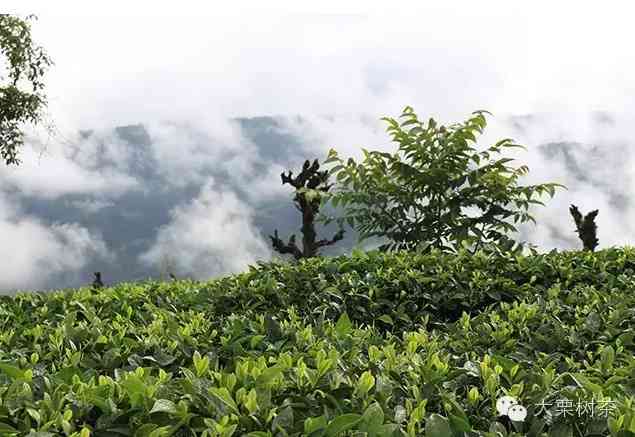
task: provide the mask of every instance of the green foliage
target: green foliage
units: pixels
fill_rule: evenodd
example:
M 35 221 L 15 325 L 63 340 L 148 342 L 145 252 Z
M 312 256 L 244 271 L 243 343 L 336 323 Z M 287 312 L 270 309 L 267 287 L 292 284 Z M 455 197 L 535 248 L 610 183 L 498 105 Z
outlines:
M 330 197 L 333 206 L 344 206 L 344 216 L 340 219 L 356 227 L 362 239 L 377 237 L 390 240 L 384 247 L 391 249 L 429 249 L 433 247 L 446 251 L 454 251 L 463 246 L 476 250 L 489 246 L 510 250 L 514 244 L 507 234 L 517 231 L 516 224 L 535 220 L 528 212 L 532 204 L 542 204 L 540 196 L 547 193 L 553 196 L 559 184 L 551 183 L 523 186 L 518 184 L 520 178 L 528 173 L 528 166 L 513 167 L 508 164 L 513 160 L 505 157 L 494 158 L 506 149 L 520 147 L 510 139 L 504 139 L 480 152 L 475 147 L 476 139 L 486 126 L 485 111 L 477 111 L 467 121 L 446 127 L 438 124 L 432 118 L 426 123 L 419 120 L 412 108 L 406 106 L 400 119 L 384 118 L 393 141 L 398 142 L 398 150 L 394 154 L 364 150 L 364 159 L 359 163 L 352 159 L 344 160 L 332 149 L 325 163 L 336 163 L 330 172 L 336 176 L 337 189 Z
M 46 105 L 43 77 L 46 71 L 52 62 L 42 47 L 36 45 L 31 39 L 31 22 L 32 16 L 25 19 L 6 14 L 0 14 L 0 52 L 6 67 L 7 78 L 0 73 L 0 157 L 8 164 L 20 164 L 17 156 L 18 150 L 23 144 L 23 133 L 21 129 L 25 123 L 36 123 L 41 122 L 43 117 L 42 112 Z
M 314 258 L 296 265 L 264 264 L 246 273 L 205 283 L 183 281 L 124 284 L 95 291 L 88 288 L 44 294 L 24 294 L 0 299 L 0 429 L 2 436 L 361 436 L 551 436 L 630 435 L 635 429 L 635 248 L 587 252 L 555 253 L 530 257 L 498 257 L 488 254 L 450 256 L 446 254 L 371 253 L 333 259 Z M 464 299 L 509 291 L 505 302 L 495 302 L 482 308 L 467 308 L 453 321 L 436 309 L 420 319 L 395 297 L 399 289 L 419 304 L 447 305 L 435 295 L 443 289 L 442 299 Z M 498 418 L 495 402 L 502 395 L 514 396 L 529 410 L 525 422 L 506 423 Z M 578 403 L 611 399 L 611 409 L 601 414 L 576 414 Z M 556 406 L 557 401 L 571 402 L 573 410 L 561 415 Z M 381 310 L 389 314 L 392 324 L 377 320 Z

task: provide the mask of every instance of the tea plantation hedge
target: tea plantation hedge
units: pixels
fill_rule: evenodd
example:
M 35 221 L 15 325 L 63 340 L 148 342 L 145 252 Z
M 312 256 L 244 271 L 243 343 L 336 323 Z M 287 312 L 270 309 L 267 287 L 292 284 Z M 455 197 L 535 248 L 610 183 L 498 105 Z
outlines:
M 551 253 L 529 257 L 357 252 L 350 257 L 313 259 L 294 265 L 275 263 L 257 265 L 245 273 L 205 283 L 191 281 L 128 283 L 101 290 L 80 289 L 47 293 L 26 293 L 0 299 L 0 435 L 5 436 L 292 436 L 629 436 L 635 434 L 635 248 L 615 248 L 595 253 L 581 252 Z M 528 410 L 526 420 L 513 422 L 497 412 L 496 401 L 503 395 L 513 396 Z

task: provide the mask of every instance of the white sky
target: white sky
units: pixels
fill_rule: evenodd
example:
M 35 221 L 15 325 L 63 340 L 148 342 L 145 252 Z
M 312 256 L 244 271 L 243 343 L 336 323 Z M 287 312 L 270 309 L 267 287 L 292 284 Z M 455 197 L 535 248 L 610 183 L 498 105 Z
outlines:
M 352 112 L 392 113 L 409 103 L 427 106 L 421 109 L 455 116 L 483 107 L 499 115 L 541 111 L 600 110 L 620 111 L 630 104 L 635 79 L 635 55 L 631 46 L 634 34 L 630 21 L 635 9 L 631 2 L 492 2 L 453 1 L 401 4 L 362 2 L 267 2 L 265 7 L 256 2 L 216 2 L 211 2 L 170 4 L 153 2 L 66 2 L 66 7 L 50 2 L 30 2 L 40 19 L 35 32 L 57 63 L 50 76 L 50 101 L 70 123 L 103 123 L 104 118 L 119 122 L 219 113 L 230 115 Z M 368 75 L 384 86 L 381 96 L 369 89 Z

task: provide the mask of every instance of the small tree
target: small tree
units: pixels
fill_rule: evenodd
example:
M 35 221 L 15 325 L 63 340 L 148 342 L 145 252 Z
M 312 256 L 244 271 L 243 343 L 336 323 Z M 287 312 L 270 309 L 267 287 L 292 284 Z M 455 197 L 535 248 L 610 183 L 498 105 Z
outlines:
M 518 179 L 529 172 L 527 165 L 516 168 L 509 166 L 510 158 L 493 158 L 507 148 L 520 147 L 510 139 L 504 139 L 480 152 L 475 149 L 476 138 L 486 126 L 485 111 L 477 111 L 466 122 L 447 126 L 438 125 L 432 118 L 426 123 L 420 121 L 411 107 L 405 107 L 400 120 L 385 117 L 392 139 L 399 145 L 395 154 L 363 150 L 364 158 L 360 164 L 351 158 L 344 162 L 333 149 L 325 163 L 337 164 L 330 170 L 339 185 L 329 198 L 334 207 L 343 207 L 344 215 L 337 220 L 347 222 L 359 231 L 361 239 L 379 237 L 389 240 L 382 249 L 422 249 L 436 248 L 446 251 L 454 251 L 463 246 L 476 250 L 487 246 L 507 251 L 512 241 L 506 234 L 517 230 L 515 224 L 536 220 L 527 212 L 531 204 L 544 204 L 537 198 L 545 192 L 553 196 L 558 183 L 523 186 L 518 184 Z
M 593 252 L 597 246 L 599 242 L 597 238 L 597 227 L 595 220 L 600 210 L 594 210 L 583 216 L 575 205 L 570 205 L 570 212 L 574 220 L 576 227 L 576 231 L 583 244 L 583 249 L 588 250 Z
M 104 287 L 104 284 L 101 277 L 101 272 L 94 272 L 94 279 L 92 285 L 93 288 L 95 289 L 99 289 Z
M 317 240 L 317 234 L 315 228 L 315 221 L 319 211 L 324 193 L 328 192 L 332 185 L 328 184 L 328 171 L 319 171 L 320 166 L 317 159 L 312 164 L 307 160 L 298 176 L 294 177 L 292 171 L 281 174 L 282 184 L 289 184 L 295 188 L 294 204 L 302 215 L 302 250 L 297 246 L 295 234 L 291 236 L 286 244 L 278 235 L 278 231 L 274 229 L 274 235 L 270 236 L 274 250 L 282 254 L 291 254 L 296 260 L 318 256 L 320 248 L 334 244 L 343 238 L 344 231 L 340 229 L 331 239 L 325 239 Z
M 25 123 L 37 123 L 43 120 L 43 110 L 46 106 L 43 77 L 47 69 L 52 63 L 42 47 L 35 45 L 31 38 L 30 16 L 26 20 L 6 14 L 0 14 L 0 54 L 6 66 L 6 77 L 0 71 L 0 156 L 7 165 L 20 163 L 17 157 L 18 150 L 23 144 L 23 135 L 22 128 Z

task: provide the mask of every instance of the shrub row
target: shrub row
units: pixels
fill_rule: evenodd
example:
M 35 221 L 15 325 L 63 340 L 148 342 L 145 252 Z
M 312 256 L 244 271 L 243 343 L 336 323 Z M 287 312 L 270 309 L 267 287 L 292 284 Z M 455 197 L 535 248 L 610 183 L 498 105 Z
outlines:
M 95 292 L 85 289 L 47 294 L 23 294 L 0 302 L 0 435 L 65 436 L 337 436 L 417 436 L 521 436 L 627 436 L 635 432 L 635 279 L 632 272 L 633 250 L 613 249 L 597 253 L 563 253 L 511 259 L 484 256 L 357 253 L 351 258 L 309 260 L 297 266 L 261 265 L 243 274 L 207 283 L 192 282 L 127 284 Z M 498 416 L 495 400 L 504 395 L 514 396 L 528 411 L 526 422 L 511 422 Z M 408 299 L 420 306 L 417 311 L 402 304 Z M 468 306 L 461 299 L 476 303 L 486 310 Z

